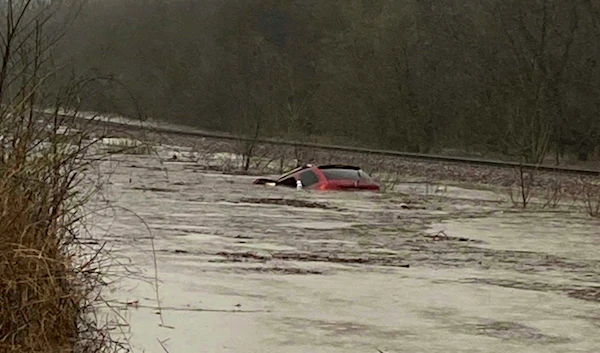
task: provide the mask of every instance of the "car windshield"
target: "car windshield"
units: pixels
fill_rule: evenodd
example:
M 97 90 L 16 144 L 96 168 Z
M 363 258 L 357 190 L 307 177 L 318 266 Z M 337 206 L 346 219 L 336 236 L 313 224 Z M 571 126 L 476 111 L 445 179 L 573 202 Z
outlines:
M 369 175 L 364 172 L 365 171 L 355 169 L 335 168 L 329 168 L 321 170 L 325 176 L 329 180 L 351 180 L 370 179 Z

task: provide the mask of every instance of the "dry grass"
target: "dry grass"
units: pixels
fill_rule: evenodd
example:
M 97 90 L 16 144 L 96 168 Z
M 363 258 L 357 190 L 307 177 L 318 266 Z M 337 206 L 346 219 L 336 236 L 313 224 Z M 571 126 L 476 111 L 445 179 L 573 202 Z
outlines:
M 54 2 L 14 1 L 4 2 L 0 14 L 0 49 L 3 53 L 0 66 L 0 352 L 66 352 L 89 353 L 116 351 L 121 347 L 110 339 L 109 328 L 100 324 L 96 314 L 109 263 L 101 243 L 94 246 L 84 227 L 84 206 L 99 185 L 85 182 L 86 170 L 105 153 L 94 149 L 95 142 L 102 136 L 92 136 L 83 129 L 75 131 L 73 119 L 81 105 L 81 97 L 96 79 L 76 77 L 54 65 L 53 47 L 63 36 L 73 18 L 77 16 L 80 0 Z M 58 111 L 42 113 L 36 108 L 61 107 L 73 112 L 72 117 L 61 115 Z
M 2 181 L 0 188 L 0 206 L 3 241 L 0 245 L 0 288 L 3 288 L 0 300 L 0 322 L 2 326 L 2 337 L 0 337 L 0 351 L 6 352 L 45 351 L 70 351 L 77 335 L 77 317 L 82 300 L 87 296 L 79 280 L 70 256 L 63 248 L 67 230 L 63 213 L 63 188 L 51 181 L 46 184 L 32 168 L 4 169 L 0 175 Z
M 83 132 L 57 132 L 64 118 L 57 116 L 37 116 L 30 111 L 5 110 L 0 117 L 0 127 L 3 137 L 0 149 L 0 251 L 0 352 L 100 352 L 117 350 L 117 344 L 111 341 L 106 327 L 99 327 L 93 315 L 103 281 L 101 268 L 105 260 L 100 249 L 90 249 L 82 231 L 83 206 L 93 190 L 87 193 L 81 186 L 85 170 L 90 165 L 85 156 L 90 154 L 93 144 Z M 53 126 L 50 131 L 43 129 L 50 121 Z

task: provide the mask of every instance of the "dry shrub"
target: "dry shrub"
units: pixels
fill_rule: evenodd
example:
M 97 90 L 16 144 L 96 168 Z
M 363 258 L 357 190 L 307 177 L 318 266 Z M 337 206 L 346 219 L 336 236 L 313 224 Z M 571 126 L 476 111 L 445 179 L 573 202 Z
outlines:
M 527 207 L 531 200 L 535 186 L 537 170 L 525 170 L 525 167 L 520 166 L 514 169 L 514 180 L 512 185 L 508 189 L 508 195 L 514 206 L 521 206 L 524 210 Z
M 586 211 L 590 216 L 595 217 L 600 217 L 600 182 L 596 179 L 587 178 L 581 177 L 578 181 L 579 194 L 582 199 L 582 203 Z
M 0 7 L 0 49 L 3 53 L 0 63 L 0 236 L 0 352 L 79 352 L 84 353 L 114 351 L 120 347 L 110 340 L 107 327 L 102 327 L 94 316 L 103 285 L 106 262 L 105 253 L 90 247 L 91 238 L 83 231 L 84 205 L 95 189 L 85 190 L 85 171 L 99 155 L 92 148 L 98 139 L 87 134 L 84 129 L 75 130 L 74 117 L 60 115 L 57 110 L 41 113 L 43 107 L 62 107 L 77 111 L 81 94 L 93 80 L 61 76 L 58 68 L 52 67 L 52 49 L 77 11 L 77 0 L 50 2 L 20 0 L 5 2 Z
M 62 248 L 67 229 L 65 214 L 65 202 L 68 197 L 65 192 L 64 180 L 56 178 L 46 178 L 47 174 L 52 172 L 52 161 L 45 162 L 40 159 L 26 162 L 9 155 L 8 163 L 3 163 L 0 173 L 0 222 L 2 229 L 3 241 L 0 245 L 0 288 L 3 288 L 0 300 L 0 321 L 2 325 L 2 337 L 0 337 L 0 350 L 17 352 L 34 351 L 65 351 L 72 345 L 77 334 L 77 316 L 81 300 L 85 299 L 85 294 L 77 285 L 77 275 L 73 270 L 72 260 Z
M 565 188 L 562 179 L 558 177 L 556 177 L 549 181 L 549 184 L 541 198 L 545 201 L 541 208 L 549 207 L 550 208 L 557 208 L 560 204 L 565 194 Z
M 40 116 L 28 109 L 3 110 L 0 121 L 3 140 L 0 149 L 0 231 L 2 238 L 0 245 L 0 352 L 97 352 L 115 349 L 116 345 L 109 340 L 106 328 L 98 327 L 93 315 L 95 301 L 103 284 L 99 268 L 104 259 L 100 252 L 89 248 L 82 242 L 84 235 L 81 231 L 82 207 L 90 194 L 82 186 L 84 172 L 89 163 L 85 160 L 93 144 L 84 133 L 57 132 L 64 119 L 58 116 Z M 50 131 L 43 129 L 52 124 Z
M 390 192 L 394 190 L 398 184 L 402 183 L 402 176 L 398 172 L 390 173 L 379 173 L 371 173 L 371 176 L 379 183 L 381 191 L 386 192 Z

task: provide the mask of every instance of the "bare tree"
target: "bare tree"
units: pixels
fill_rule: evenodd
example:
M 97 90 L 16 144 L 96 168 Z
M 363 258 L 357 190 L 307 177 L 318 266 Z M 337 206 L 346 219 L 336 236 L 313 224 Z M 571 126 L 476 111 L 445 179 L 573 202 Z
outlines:
M 389 0 L 317 1 L 260 0 L 256 1 L 176 0 L 170 3 L 107 0 L 86 5 L 77 32 L 59 52 L 70 53 L 75 72 L 92 71 L 122 81 L 157 117 L 202 127 L 253 136 L 259 114 L 261 136 L 308 140 L 334 140 L 338 143 L 425 152 L 475 153 L 540 164 L 553 151 L 555 164 L 572 154 L 583 161 L 592 155 L 600 140 L 599 106 L 600 72 L 596 60 L 600 53 L 598 3 L 589 0 L 481 1 L 474 2 L 430 0 L 401 3 Z M 124 89 L 105 86 L 89 108 L 130 112 Z

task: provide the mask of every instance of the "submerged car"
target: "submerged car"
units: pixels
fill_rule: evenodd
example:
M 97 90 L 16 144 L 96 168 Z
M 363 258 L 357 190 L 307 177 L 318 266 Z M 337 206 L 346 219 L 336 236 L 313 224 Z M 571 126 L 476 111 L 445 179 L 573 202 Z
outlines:
M 379 185 L 364 171 L 359 167 L 344 165 L 329 165 L 317 166 L 308 164 L 292 170 L 282 175 L 276 180 L 261 178 L 255 180 L 253 184 L 279 186 L 284 186 L 309 189 L 318 190 L 371 190 L 376 191 L 380 189 Z

